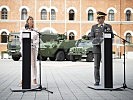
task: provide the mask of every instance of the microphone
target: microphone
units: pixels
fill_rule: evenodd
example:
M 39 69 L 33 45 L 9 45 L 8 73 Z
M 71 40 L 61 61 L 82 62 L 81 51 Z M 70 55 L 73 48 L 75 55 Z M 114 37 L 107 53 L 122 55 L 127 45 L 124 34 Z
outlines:
M 113 33 L 113 35 L 117 36 L 117 35 Z
M 25 28 L 26 30 L 29 29 L 29 25 L 27 24 L 25 24 Z

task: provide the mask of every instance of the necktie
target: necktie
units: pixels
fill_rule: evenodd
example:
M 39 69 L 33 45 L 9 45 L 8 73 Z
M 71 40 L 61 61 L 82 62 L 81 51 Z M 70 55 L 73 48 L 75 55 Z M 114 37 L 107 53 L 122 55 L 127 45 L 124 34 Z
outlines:
M 104 25 L 101 25 L 101 29 L 103 26 Z

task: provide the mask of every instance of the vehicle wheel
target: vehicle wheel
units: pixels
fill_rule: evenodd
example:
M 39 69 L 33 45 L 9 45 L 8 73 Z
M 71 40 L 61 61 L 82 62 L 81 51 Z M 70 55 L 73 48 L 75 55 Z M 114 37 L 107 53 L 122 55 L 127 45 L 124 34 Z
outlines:
M 37 60 L 46 61 L 47 59 L 47 57 L 41 56 L 40 57 L 38 53 Z
M 37 56 L 37 60 L 41 60 L 40 55 L 39 57 L 39 53 Z
M 38 53 L 37 58 L 37 60 L 42 60 L 42 55 L 41 57 Z
M 44 61 L 48 60 L 47 59 L 47 57 L 42 56 L 41 60 Z
M 86 61 L 88 62 L 93 61 L 94 56 L 92 52 L 91 52 L 88 54 L 87 55 Z
M 65 59 L 65 55 L 63 51 L 59 51 L 58 53 L 57 51 L 56 57 L 56 61 L 64 61 Z
M 76 61 L 75 56 L 71 55 L 70 56 L 70 61 Z
M 12 55 L 12 59 L 15 61 L 19 61 L 19 60 L 21 56 L 22 55 Z
M 66 54 L 66 61 L 70 61 L 70 55 Z
M 53 57 L 49 57 L 50 61 L 55 61 L 55 58 Z

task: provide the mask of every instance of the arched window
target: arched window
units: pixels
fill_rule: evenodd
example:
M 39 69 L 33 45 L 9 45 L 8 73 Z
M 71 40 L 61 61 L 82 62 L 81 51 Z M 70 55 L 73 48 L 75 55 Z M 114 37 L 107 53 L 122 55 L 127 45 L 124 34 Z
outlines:
M 75 38 L 75 36 L 73 32 L 70 32 L 69 35 L 69 40 L 74 40 Z
M 51 9 L 51 20 L 55 20 L 56 18 L 56 14 L 55 9 Z
M 42 9 L 41 12 L 41 20 L 47 20 L 47 13 L 46 9 Z
M 114 21 L 114 10 L 110 9 L 112 10 L 109 10 L 108 19 L 110 21 Z
M 7 34 L 4 30 L 1 34 L 1 43 L 7 43 Z
M 130 42 L 132 42 L 132 37 L 130 33 L 127 33 L 126 36 L 126 40 Z
M 132 11 L 128 10 L 126 12 L 126 21 L 131 21 L 131 12 Z
M 1 19 L 7 19 L 7 16 L 8 12 L 6 8 L 3 8 L 1 12 Z
M 90 10 L 88 12 L 88 21 L 93 21 L 94 17 L 93 19 L 93 12 L 94 11 Z
M 26 20 L 27 16 L 27 10 L 24 8 L 23 7 L 21 14 L 21 20 Z
M 72 8 L 69 12 L 69 20 L 74 20 L 75 14 L 74 10 Z

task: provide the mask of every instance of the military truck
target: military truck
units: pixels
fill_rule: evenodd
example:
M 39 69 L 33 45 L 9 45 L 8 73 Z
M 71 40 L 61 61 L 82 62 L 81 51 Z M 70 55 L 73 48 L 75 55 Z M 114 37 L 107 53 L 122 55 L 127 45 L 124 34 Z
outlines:
M 41 55 L 41 59 L 43 60 L 47 60 L 48 57 L 51 61 L 59 61 L 70 60 L 70 58 L 68 54 L 70 48 L 74 46 L 75 46 L 75 44 L 76 40 L 67 40 L 67 36 L 63 34 L 58 34 L 57 37 L 57 39 L 53 41 L 49 41 L 44 43 L 41 43 L 40 47 L 40 51 L 39 54 Z
M 21 48 L 20 45 L 19 37 L 20 33 L 18 31 L 17 33 L 13 33 L 9 34 L 8 38 L 7 51 L 10 57 L 11 56 L 13 57 L 11 58 L 15 61 L 18 61 L 19 60 L 21 56 L 20 49 Z
M 93 48 L 92 41 L 91 40 L 85 39 L 80 39 L 75 43 L 76 47 L 74 47 L 70 48 L 68 55 L 70 55 L 70 59 L 71 61 L 75 61 L 83 59 L 86 59 L 87 62 L 92 61 L 93 61 L 94 56 L 92 52 L 92 46 Z
M 75 46 L 75 44 L 76 40 L 67 40 L 67 36 L 64 34 L 57 34 L 53 33 L 41 32 L 40 41 L 40 50 L 39 50 L 37 59 L 39 60 L 40 59 L 44 61 L 48 58 L 52 61 L 56 60 L 58 61 L 62 61 L 66 59 L 66 60 L 70 60 L 70 58 L 68 54 L 70 48 L 74 46 Z M 21 58 L 20 47 L 19 34 L 21 33 L 10 33 L 9 37 L 8 38 L 8 44 L 7 46 L 8 50 L 8 54 L 12 56 L 12 58 L 14 61 L 18 61 Z
M 20 51 L 21 47 L 20 48 L 20 43 L 19 38 L 20 32 L 15 32 L 17 33 L 10 33 L 8 37 L 7 51 L 10 57 L 11 56 L 13 57 L 11 58 L 15 61 L 18 61 L 21 57 L 22 55 Z M 41 43 L 49 41 L 52 41 L 57 39 L 57 34 L 51 33 L 50 34 L 46 32 L 41 32 L 41 40 L 40 38 L 41 42 Z

